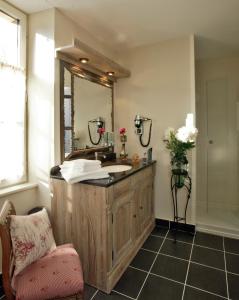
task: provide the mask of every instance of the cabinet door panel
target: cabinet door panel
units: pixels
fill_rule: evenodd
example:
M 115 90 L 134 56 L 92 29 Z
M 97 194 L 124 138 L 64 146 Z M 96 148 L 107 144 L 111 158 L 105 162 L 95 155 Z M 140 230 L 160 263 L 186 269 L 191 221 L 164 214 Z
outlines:
M 129 247 L 131 247 L 133 235 L 133 197 L 132 198 L 133 193 L 129 192 L 116 199 L 115 200 L 112 209 L 113 225 L 112 223 L 113 229 L 112 233 L 113 237 L 113 264 L 117 263 L 118 260 L 120 260 L 120 257 L 127 253 Z
M 141 191 L 139 201 L 139 216 L 141 231 L 145 229 L 150 221 L 152 217 L 152 182 L 151 180 L 147 180 L 142 184 L 141 189 Z

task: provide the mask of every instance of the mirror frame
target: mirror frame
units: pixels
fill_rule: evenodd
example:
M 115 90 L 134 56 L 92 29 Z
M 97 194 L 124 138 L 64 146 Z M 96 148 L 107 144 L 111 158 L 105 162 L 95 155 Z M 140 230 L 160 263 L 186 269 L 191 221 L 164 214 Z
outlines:
M 78 76 L 83 80 L 87 80 L 99 84 L 103 86 L 111 89 L 111 93 L 112 109 L 111 113 L 112 127 L 112 133 L 114 130 L 114 81 L 109 79 L 105 74 L 101 76 L 91 72 L 81 67 L 81 65 L 75 64 L 74 65 L 63 60 L 60 60 L 60 149 L 61 161 L 67 160 L 72 158 L 72 157 L 76 158 L 77 157 L 84 156 L 86 152 L 88 153 L 95 152 L 99 149 L 99 151 L 106 150 L 110 147 L 101 147 L 103 146 L 89 148 L 88 151 L 85 149 L 80 149 L 74 150 L 65 158 L 64 139 L 65 125 L 64 118 L 64 82 L 65 68 L 69 71 L 71 75 L 71 88 L 73 108 L 72 117 L 72 127 L 74 131 L 74 76 Z

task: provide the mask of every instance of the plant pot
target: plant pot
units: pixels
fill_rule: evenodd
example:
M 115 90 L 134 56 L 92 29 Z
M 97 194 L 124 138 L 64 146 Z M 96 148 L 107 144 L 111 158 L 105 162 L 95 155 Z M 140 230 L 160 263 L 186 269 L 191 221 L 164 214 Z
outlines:
M 177 188 L 182 188 L 184 185 L 185 180 L 188 175 L 188 163 L 186 163 L 179 161 L 174 161 L 172 165 L 172 173 L 174 176 L 175 184 Z M 187 160 L 184 161 L 187 162 Z
M 122 143 L 122 146 L 120 154 L 120 159 L 122 160 L 126 160 L 128 155 L 126 152 L 125 145 L 125 143 Z
M 125 135 L 120 135 L 120 139 L 121 143 L 123 143 L 127 142 L 127 136 Z

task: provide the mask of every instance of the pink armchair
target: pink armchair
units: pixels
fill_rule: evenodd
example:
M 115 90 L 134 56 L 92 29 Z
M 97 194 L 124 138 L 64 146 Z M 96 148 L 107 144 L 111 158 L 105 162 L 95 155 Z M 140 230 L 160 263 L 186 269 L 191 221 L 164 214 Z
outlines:
M 2 245 L 2 270 L 3 284 L 6 297 L 7 300 L 36 300 L 59 299 L 83 299 L 84 282 L 80 260 L 78 254 L 71 244 L 68 244 L 59 246 L 53 251 L 28 266 L 14 278 L 14 290 L 12 287 L 13 285 L 14 259 L 12 251 L 12 245 L 10 233 L 10 220 L 9 216 L 15 214 L 15 209 L 12 203 L 8 201 L 5 201 L 0 214 L 0 234 Z

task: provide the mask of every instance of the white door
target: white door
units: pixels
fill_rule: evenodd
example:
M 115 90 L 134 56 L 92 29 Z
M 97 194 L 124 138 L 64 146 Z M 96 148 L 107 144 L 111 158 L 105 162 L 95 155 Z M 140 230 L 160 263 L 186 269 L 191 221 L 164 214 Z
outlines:
M 234 188 L 233 185 L 235 182 L 233 178 L 237 174 L 234 174 L 232 166 L 231 147 L 233 146 L 231 142 L 231 131 L 235 131 L 235 128 L 230 128 L 232 123 L 230 120 L 230 102 L 228 88 L 228 83 L 227 79 L 215 79 L 207 82 L 206 88 L 207 110 L 207 135 L 208 139 L 207 144 L 207 188 L 208 206 L 217 208 L 225 206 L 233 201 L 233 193 Z

